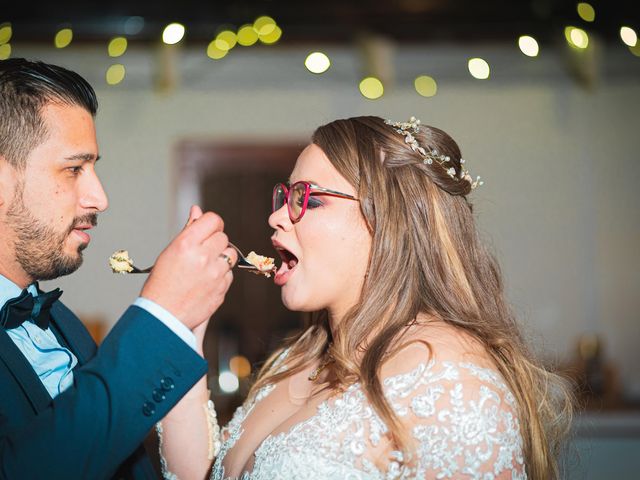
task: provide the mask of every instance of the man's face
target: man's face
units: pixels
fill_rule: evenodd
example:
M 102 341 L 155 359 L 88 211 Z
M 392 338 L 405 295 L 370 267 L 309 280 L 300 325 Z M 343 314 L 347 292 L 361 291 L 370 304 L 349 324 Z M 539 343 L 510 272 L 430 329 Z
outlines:
M 74 272 L 82 263 L 82 250 L 88 246 L 91 238 L 86 231 L 97 224 L 97 213 L 105 210 L 108 205 L 107 198 L 95 171 L 95 164 L 98 158 L 98 150 L 93 119 L 89 112 L 78 106 L 50 103 L 42 111 L 42 117 L 47 127 L 48 137 L 29 154 L 25 170 L 17 174 L 13 196 L 6 211 L 5 221 L 13 239 L 15 260 L 19 275 L 31 281 L 51 279 Z

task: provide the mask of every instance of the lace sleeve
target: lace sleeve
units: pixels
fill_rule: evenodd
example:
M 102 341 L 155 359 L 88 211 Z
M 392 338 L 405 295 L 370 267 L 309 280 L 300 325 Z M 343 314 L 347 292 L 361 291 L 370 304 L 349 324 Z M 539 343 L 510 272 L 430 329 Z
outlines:
M 156 423 L 156 432 L 158 436 L 160 464 L 163 480 L 179 480 L 183 477 L 187 478 L 191 473 L 189 472 L 179 476 L 170 470 L 167 457 L 172 456 L 172 465 L 178 464 L 183 471 L 182 461 L 190 462 L 189 456 L 185 451 L 184 455 L 180 455 L 181 448 L 179 444 L 183 440 L 190 440 L 189 443 L 203 441 L 198 436 L 200 428 L 190 428 L 189 424 L 193 425 L 193 422 L 200 422 L 202 417 L 196 413 L 197 407 L 193 405 L 181 405 L 177 408 L 183 408 L 183 412 L 177 411 L 170 414 L 175 416 L 186 413 L 190 421 L 186 422 L 182 419 L 166 417 L 164 423 L 171 423 L 172 445 L 168 448 L 166 444 L 165 433 L 165 425 L 161 422 Z M 220 430 L 214 405 L 212 400 L 208 400 L 202 407 L 204 415 L 203 423 L 206 427 L 207 446 L 206 453 L 206 458 L 209 463 L 214 459 L 219 452 L 221 447 Z M 167 449 L 172 454 L 167 453 Z M 197 457 L 194 462 L 198 461 Z
M 465 362 L 433 362 L 420 364 L 410 373 L 387 378 L 384 382 L 387 397 L 415 443 L 413 447 L 416 454 L 414 461 L 405 461 L 405 468 L 410 468 L 415 478 L 461 478 L 486 479 L 509 478 L 522 479 L 526 478 L 519 425 L 514 397 L 496 371 Z

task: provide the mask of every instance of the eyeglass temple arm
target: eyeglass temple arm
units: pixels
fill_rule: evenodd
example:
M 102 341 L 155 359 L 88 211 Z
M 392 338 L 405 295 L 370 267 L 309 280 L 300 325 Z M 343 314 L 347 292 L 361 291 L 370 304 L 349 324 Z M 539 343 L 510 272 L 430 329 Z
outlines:
M 312 190 L 330 194 L 335 195 L 341 197 L 357 200 L 357 198 L 351 195 L 340 192 L 333 190 L 317 186 L 318 185 L 309 184 L 312 189 Z

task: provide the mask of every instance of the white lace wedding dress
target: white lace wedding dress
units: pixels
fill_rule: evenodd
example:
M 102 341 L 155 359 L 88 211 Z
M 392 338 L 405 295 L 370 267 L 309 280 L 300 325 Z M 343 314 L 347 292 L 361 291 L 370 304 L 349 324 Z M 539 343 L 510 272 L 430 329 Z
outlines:
M 429 363 L 412 364 L 400 374 L 384 378 L 383 385 L 386 396 L 414 443 L 415 459 L 403 459 L 400 452 L 391 450 L 386 435 L 387 429 L 366 398 L 359 384 L 354 384 L 340 394 L 320 403 L 316 414 L 281 433 L 267 436 L 254 452 L 252 468 L 240 476 L 241 480 L 306 479 L 355 479 L 463 478 L 467 479 L 526 478 L 520 433 L 514 397 L 496 371 L 465 362 L 433 360 Z M 245 421 L 250 413 L 273 392 L 274 386 L 266 386 L 237 409 L 232 420 L 223 430 L 223 445 L 212 469 L 211 480 L 232 479 L 225 474 L 225 458 L 245 433 Z

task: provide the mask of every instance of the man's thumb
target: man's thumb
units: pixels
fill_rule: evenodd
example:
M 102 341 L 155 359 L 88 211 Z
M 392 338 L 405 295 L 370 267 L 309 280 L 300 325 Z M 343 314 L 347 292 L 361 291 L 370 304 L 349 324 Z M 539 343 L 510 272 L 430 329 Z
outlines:
M 201 209 L 198 205 L 192 205 L 190 209 L 189 216 L 189 217 L 185 226 L 185 228 L 189 226 L 192 223 L 203 215 L 203 213 Z

